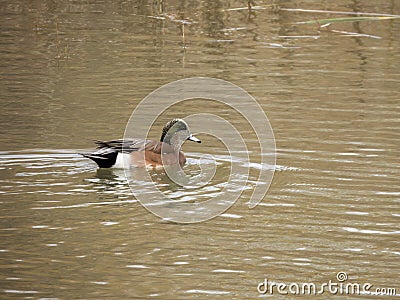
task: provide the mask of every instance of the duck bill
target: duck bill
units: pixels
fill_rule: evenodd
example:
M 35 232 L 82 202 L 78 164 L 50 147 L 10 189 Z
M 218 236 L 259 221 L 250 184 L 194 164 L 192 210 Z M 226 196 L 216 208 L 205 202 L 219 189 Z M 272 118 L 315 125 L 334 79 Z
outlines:
M 190 134 L 188 138 L 186 139 L 188 140 L 199 143 L 201 143 L 201 140 L 200 140 L 191 134 Z

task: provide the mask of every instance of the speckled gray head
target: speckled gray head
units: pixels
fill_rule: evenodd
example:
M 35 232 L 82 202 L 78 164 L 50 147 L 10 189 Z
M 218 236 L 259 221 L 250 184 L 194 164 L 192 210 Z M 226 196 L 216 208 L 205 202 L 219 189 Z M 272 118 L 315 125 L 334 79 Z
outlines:
M 195 141 L 193 142 L 201 143 L 201 141 L 190 133 L 189 126 L 184 120 L 180 119 L 173 119 L 166 124 L 163 129 L 160 141 L 167 143 L 173 146 L 179 147 L 185 140 Z

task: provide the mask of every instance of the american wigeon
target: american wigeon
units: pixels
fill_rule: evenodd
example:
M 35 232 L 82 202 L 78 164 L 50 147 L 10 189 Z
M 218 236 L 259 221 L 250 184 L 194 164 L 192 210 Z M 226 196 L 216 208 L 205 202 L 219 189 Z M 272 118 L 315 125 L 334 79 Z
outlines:
M 201 144 L 201 141 L 190 133 L 187 123 L 181 119 L 173 119 L 166 124 L 163 128 L 160 141 L 136 139 L 122 139 L 107 141 L 94 141 L 97 145 L 97 150 L 92 153 L 82 155 L 96 162 L 99 168 L 126 168 L 131 166 L 140 167 L 151 166 L 174 165 L 179 163 L 182 167 L 186 161 L 186 155 L 180 150 L 182 143 L 186 140 L 194 141 Z

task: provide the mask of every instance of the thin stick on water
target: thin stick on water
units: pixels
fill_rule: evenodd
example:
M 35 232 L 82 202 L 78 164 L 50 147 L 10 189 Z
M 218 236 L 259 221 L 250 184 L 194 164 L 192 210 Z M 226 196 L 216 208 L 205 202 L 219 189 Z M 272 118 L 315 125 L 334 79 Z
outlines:
M 185 33 L 185 22 L 182 22 L 182 38 L 183 48 L 186 49 Z

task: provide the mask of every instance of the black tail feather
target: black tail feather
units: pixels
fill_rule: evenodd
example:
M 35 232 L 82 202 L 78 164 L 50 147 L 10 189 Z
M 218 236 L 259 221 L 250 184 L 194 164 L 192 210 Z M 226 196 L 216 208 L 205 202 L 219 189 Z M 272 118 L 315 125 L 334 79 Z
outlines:
M 97 151 L 91 154 L 84 154 L 82 153 L 80 154 L 94 161 L 99 167 L 100 168 L 110 168 L 114 165 L 115 165 L 118 153 L 117 151 L 107 151 L 105 152 Z

